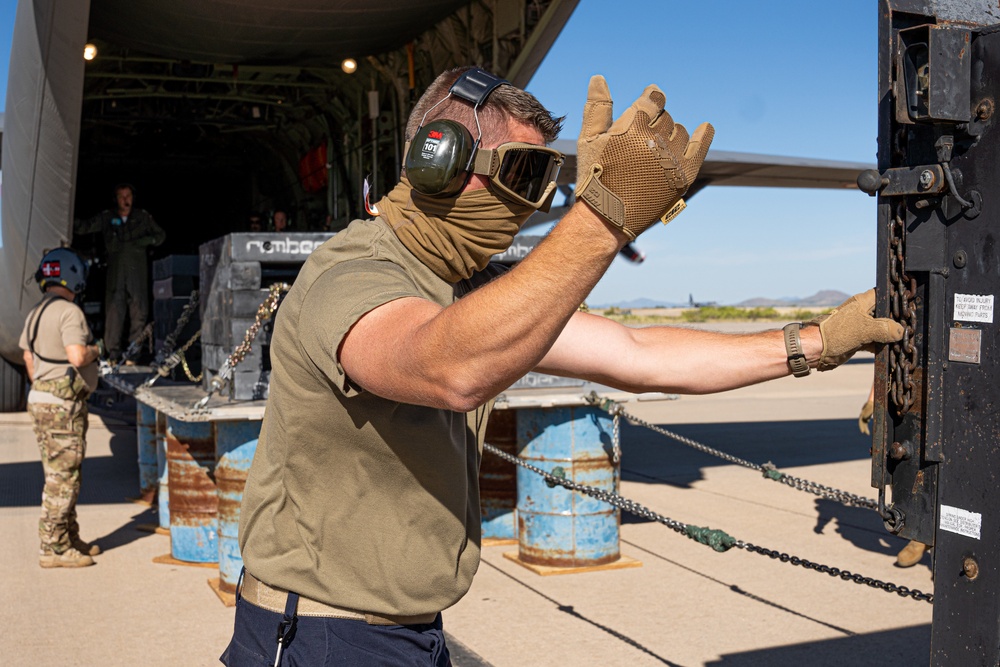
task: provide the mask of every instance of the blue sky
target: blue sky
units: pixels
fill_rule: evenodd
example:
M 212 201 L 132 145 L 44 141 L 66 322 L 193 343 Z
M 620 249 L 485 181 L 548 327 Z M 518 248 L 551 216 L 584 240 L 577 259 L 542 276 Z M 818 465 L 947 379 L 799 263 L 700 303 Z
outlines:
M 836 3 L 771 0 L 766 2 L 647 0 L 582 0 L 527 88 L 555 113 L 567 115 L 562 138 L 578 136 L 589 77 L 597 72 L 606 76 L 618 115 L 652 82 L 664 91 L 671 116 L 690 130 L 705 120 L 716 126 L 714 149 L 875 163 L 877 146 L 877 3 L 867 0 L 840 0 Z M 755 297 L 808 296 L 824 288 L 858 293 L 875 285 L 876 201 L 859 191 L 840 191 L 715 187 L 699 192 L 684 213 L 665 227 L 657 225 L 639 238 L 638 244 L 648 257 L 640 266 L 617 260 L 587 301 L 595 305 L 644 297 L 669 302 L 685 302 L 692 292 L 696 300 L 729 304 Z
M 5 104 L 8 74 L 8 66 L 10 54 L 15 10 L 17 4 L 15 0 L 0 0 L 0 111 L 5 110 Z
M 607 78 L 617 113 L 625 109 L 649 83 L 656 83 L 667 95 L 667 110 L 690 129 L 707 120 L 717 128 L 714 149 L 874 163 L 877 145 L 877 3 L 867 0 L 840 0 L 836 3 L 771 0 L 760 4 L 734 0 L 582 0 L 527 88 L 555 113 L 567 116 L 562 138 L 576 138 L 590 75 L 600 72 Z M 854 293 L 875 285 L 876 201 L 858 191 L 837 191 L 714 187 L 700 192 L 683 214 L 665 227 L 658 225 L 640 237 L 638 244 L 648 257 L 641 266 L 617 260 L 587 301 L 595 305 L 643 298 L 683 303 L 693 293 L 696 300 L 732 303 L 755 297 L 808 296 L 824 288 Z M 0 0 L 0 58 L 9 58 L 15 1 Z M 0 110 L 5 106 L 7 62 L 0 65 Z

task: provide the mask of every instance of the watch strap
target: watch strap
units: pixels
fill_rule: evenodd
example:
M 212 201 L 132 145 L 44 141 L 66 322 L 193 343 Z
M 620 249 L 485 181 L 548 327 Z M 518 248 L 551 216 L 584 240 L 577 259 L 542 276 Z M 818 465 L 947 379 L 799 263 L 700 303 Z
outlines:
M 796 377 L 803 377 L 810 374 L 811 370 L 808 365 L 801 343 L 800 333 L 801 323 L 797 322 L 793 322 L 783 327 L 784 341 L 787 357 L 787 361 L 792 373 Z

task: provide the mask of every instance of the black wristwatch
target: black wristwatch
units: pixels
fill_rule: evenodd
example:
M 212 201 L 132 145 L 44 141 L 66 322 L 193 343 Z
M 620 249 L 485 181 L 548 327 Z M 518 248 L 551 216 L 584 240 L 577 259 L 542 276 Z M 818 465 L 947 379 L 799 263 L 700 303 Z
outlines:
M 787 361 L 794 377 L 803 377 L 810 374 L 811 370 L 808 364 L 801 344 L 800 331 L 802 324 L 798 322 L 792 322 L 783 327 L 784 340 L 787 356 Z

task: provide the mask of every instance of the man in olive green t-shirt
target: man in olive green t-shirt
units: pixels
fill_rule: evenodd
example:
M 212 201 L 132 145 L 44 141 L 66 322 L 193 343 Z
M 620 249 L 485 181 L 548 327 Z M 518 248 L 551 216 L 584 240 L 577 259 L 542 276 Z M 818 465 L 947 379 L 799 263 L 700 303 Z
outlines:
M 665 327 L 632 329 L 577 309 L 624 245 L 658 220 L 669 220 L 683 208 L 681 197 L 695 178 L 711 142 L 712 126 L 702 125 L 691 136 L 663 110 L 664 95 L 653 85 L 612 124 L 611 100 L 603 77 L 592 78 L 578 147 L 577 202 L 527 258 L 501 276 L 488 267 L 491 256 L 504 251 L 529 215 L 550 200 L 562 156 L 545 146 L 556 138 L 560 123 L 529 94 L 481 70 L 463 67 L 438 76 L 419 100 L 409 119 L 405 178 L 376 205 L 374 220 L 357 220 L 310 255 L 277 314 L 272 339 L 269 399 L 241 510 L 240 545 L 246 568 L 233 638 L 221 659 L 229 666 L 290 658 L 291 664 L 450 664 L 439 614 L 466 594 L 479 563 L 480 519 L 477 475 L 486 422 L 494 398 L 530 370 L 586 379 L 630 391 L 711 392 L 835 366 L 866 344 L 900 338 L 899 324 L 870 317 L 868 296 L 851 299 L 819 325 L 747 335 L 727 335 Z

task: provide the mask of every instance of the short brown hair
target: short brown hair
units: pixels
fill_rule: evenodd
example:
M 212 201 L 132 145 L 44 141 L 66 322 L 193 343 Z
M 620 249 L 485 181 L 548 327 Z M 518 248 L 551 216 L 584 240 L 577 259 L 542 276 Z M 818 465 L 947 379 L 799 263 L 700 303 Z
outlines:
M 493 91 L 478 109 L 479 124 L 482 129 L 482 144 L 494 145 L 506 140 L 509 122 L 512 121 L 534 127 L 541 133 L 547 143 L 554 141 L 558 136 L 564 117 L 554 117 L 533 95 L 510 84 L 502 84 Z M 407 123 L 406 140 L 411 141 L 422 122 L 426 123 L 439 119 L 450 119 L 462 123 L 475 137 L 479 136 L 472 104 L 455 96 L 448 97 L 449 89 L 462 74 L 473 68 L 468 65 L 445 71 L 433 81 L 415 105 Z

